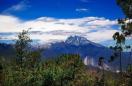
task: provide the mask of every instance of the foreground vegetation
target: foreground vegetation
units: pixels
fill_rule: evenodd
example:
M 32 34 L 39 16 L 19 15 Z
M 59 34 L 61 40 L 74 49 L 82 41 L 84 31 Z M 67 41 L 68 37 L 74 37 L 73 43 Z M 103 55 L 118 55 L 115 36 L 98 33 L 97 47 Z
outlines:
M 97 70 L 90 70 L 86 67 L 85 67 L 80 58 L 79 55 L 63 55 L 53 60 L 40 61 L 30 65 L 29 63 L 25 63 L 25 66 L 21 67 L 18 63 L 14 61 L 10 61 L 8 62 L 3 59 L 1 59 L 1 68 L 0 77 L 1 86 L 131 86 L 132 82 L 132 81 L 129 83 L 130 80 L 127 80 L 127 78 L 121 79 L 119 75 L 114 73 L 108 72 L 105 71 L 105 76 L 103 80 L 102 74 L 102 70 L 98 70 L 98 73 Z

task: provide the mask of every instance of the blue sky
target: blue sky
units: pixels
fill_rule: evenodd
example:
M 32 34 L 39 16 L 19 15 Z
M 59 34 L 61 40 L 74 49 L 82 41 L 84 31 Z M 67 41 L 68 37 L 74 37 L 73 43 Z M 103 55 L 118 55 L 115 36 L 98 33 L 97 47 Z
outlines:
M 116 4 L 116 0 L 0 0 L 0 42 L 3 42 L 3 40 L 7 40 L 5 41 L 17 39 L 17 38 L 16 34 L 24 29 L 31 28 L 30 37 L 35 40 L 39 40 L 43 43 L 48 43 L 60 41 L 63 41 L 68 37 L 72 35 L 77 35 L 85 37 L 89 40 L 98 43 L 105 45 L 112 44 L 111 39 L 112 41 L 112 35 L 117 31 L 119 31 L 119 26 L 117 25 L 117 21 L 116 19 L 124 17 L 124 16 L 121 10 Z
M 1 1 L 0 2 L 0 13 L 7 14 L 15 15 L 16 16 L 22 19 L 34 19 L 43 16 L 53 17 L 58 18 L 77 18 L 91 16 L 103 17 L 111 19 L 115 19 L 123 17 L 123 14 L 119 7 L 116 4 L 116 0 L 3 0 Z M 13 6 L 18 5 L 16 4 L 20 4 L 24 6 L 23 7 L 17 10 L 13 9 L 9 11 L 8 9 L 9 9 Z M 21 2 L 23 3 L 20 3 Z M 4 12 L 5 11 L 7 12 Z

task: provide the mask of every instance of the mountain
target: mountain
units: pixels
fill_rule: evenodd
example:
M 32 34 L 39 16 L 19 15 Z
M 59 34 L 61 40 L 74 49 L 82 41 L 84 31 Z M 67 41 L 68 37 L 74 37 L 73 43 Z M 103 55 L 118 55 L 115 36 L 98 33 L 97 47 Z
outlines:
M 89 64 L 92 65 L 97 66 L 98 62 L 98 58 L 101 57 L 105 57 L 105 59 L 109 60 L 109 59 L 112 54 L 112 50 L 111 50 L 108 48 L 96 43 L 90 41 L 83 37 L 77 36 L 71 36 L 69 37 L 68 37 L 66 41 L 62 42 L 55 43 L 51 44 L 51 45 L 47 50 L 46 48 L 42 54 L 45 57 L 51 58 L 56 57 L 63 54 L 79 54 L 83 60 L 86 60 L 87 57 L 90 61 L 94 61 Z
M 79 54 L 84 62 L 85 65 L 97 67 L 98 65 L 98 61 L 99 57 L 104 57 L 105 59 L 105 67 L 113 70 L 115 69 L 119 69 L 119 58 L 117 58 L 114 62 L 110 63 L 108 62 L 110 58 L 113 53 L 114 52 L 110 49 L 106 47 L 96 43 L 90 41 L 83 37 L 77 36 L 71 36 L 67 38 L 64 42 L 60 42 L 52 43 L 50 46 L 46 47 L 41 46 L 42 50 L 41 55 L 42 55 L 42 59 L 49 59 L 56 58 L 56 57 L 61 55 L 64 54 Z M 6 57 L 10 58 L 8 57 L 14 57 L 15 55 L 15 51 L 13 47 L 13 45 L 9 44 L 4 44 L 4 43 L 2 44 L 1 42 L 0 47 L 0 56 Z M 124 68 L 126 68 L 128 62 L 128 58 L 130 54 L 129 54 L 125 52 L 123 52 L 122 55 L 123 59 L 122 57 L 122 63 Z M 37 50 L 37 47 L 36 46 L 32 46 L 31 50 Z
M 45 50 L 43 55 L 46 55 L 48 57 L 53 57 L 57 55 L 66 54 L 81 54 L 79 55 L 83 58 L 87 56 L 92 57 L 101 57 L 99 56 L 107 57 L 111 54 L 109 53 L 113 53 L 111 52 L 113 51 L 108 48 L 96 43 L 90 41 L 83 37 L 77 36 L 71 36 L 69 37 L 68 37 L 66 41 L 62 42 L 55 43 L 51 44 L 51 46 L 47 49 Z M 49 54 L 47 53 L 52 52 Z
M 69 36 L 65 42 L 67 44 L 78 46 L 83 45 L 91 44 L 96 46 L 100 46 L 100 47 L 102 46 L 98 44 L 90 41 L 83 37 L 77 36 L 70 36 L 70 38 Z
M 10 57 L 11 58 L 15 56 L 15 51 L 13 47 L 14 46 L 10 44 L 0 43 L 0 57 L 7 57 L 5 58 Z
M 43 56 L 47 58 L 54 58 L 63 54 L 79 54 L 84 62 L 84 64 L 89 65 L 96 67 L 98 66 L 98 61 L 99 57 L 104 57 L 105 59 L 105 65 L 106 69 L 108 68 L 113 70 L 118 69 L 119 69 L 119 58 L 117 58 L 114 62 L 110 63 L 109 64 L 109 60 L 111 56 L 113 53 L 114 52 L 110 49 L 106 47 L 96 43 L 90 41 L 83 37 L 77 36 L 72 36 L 68 37 L 66 41 L 62 42 L 55 43 L 51 44 L 51 46 L 49 48 L 45 49 L 44 50 L 42 53 Z M 122 62 L 124 67 L 125 68 L 126 68 L 127 60 L 127 58 L 124 58 L 128 56 L 127 52 L 122 54 L 123 58 Z
M 65 42 L 65 43 L 78 46 L 80 45 L 84 45 L 92 42 L 83 37 L 75 36 L 70 36 Z

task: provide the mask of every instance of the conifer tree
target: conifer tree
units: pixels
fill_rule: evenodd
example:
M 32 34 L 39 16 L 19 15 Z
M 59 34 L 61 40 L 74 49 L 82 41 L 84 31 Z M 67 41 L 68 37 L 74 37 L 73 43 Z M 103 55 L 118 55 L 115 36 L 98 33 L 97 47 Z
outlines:
M 23 66 L 23 62 L 28 58 L 29 50 L 29 48 L 28 50 L 31 40 L 28 33 L 29 30 L 25 31 L 27 30 L 24 30 L 18 34 L 18 40 L 16 42 L 15 47 L 17 58 L 18 63 L 22 65 L 20 66 Z

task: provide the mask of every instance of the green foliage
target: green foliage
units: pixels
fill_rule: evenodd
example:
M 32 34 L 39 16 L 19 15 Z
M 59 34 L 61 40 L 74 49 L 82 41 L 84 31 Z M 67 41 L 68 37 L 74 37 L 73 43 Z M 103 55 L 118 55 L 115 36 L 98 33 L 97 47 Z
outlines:
M 111 62 L 112 61 L 117 57 L 119 57 L 120 61 L 119 62 L 120 69 L 120 73 L 122 73 L 122 53 L 124 49 L 124 45 L 126 40 L 124 34 L 117 32 L 113 35 L 113 39 L 116 41 L 116 45 L 114 47 L 110 47 L 116 52 L 113 53 L 115 54 L 111 56 L 110 61 Z M 118 56 L 118 54 L 119 54 L 119 55 Z
M 117 0 L 117 4 L 121 7 L 124 13 L 128 18 L 132 18 L 132 0 Z
M 119 33 L 120 32 L 116 32 L 113 36 L 113 38 L 116 42 L 117 47 L 122 47 L 122 44 L 125 44 L 125 36 L 124 35 Z
M 22 68 L 20 67 L 12 61 L 10 62 L 6 62 L 2 63 L 3 65 L 3 74 L 2 74 L 4 78 L 3 85 L 4 86 L 103 86 L 104 82 L 106 86 L 120 86 L 118 85 L 114 85 L 117 84 L 117 79 L 116 81 L 115 77 L 111 77 L 114 75 L 112 75 L 113 73 L 106 72 L 105 74 L 106 74 L 104 78 L 105 80 L 102 81 L 102 77 L 99 77 L 100 75 L 93 71 L 89 72 L 91 71 L 85 67 L 79 55 L 63 55 L 55 59 L 42 61 L 36 62 L 38 63 L 37 66 L 36 66 L 32 68 L 22 67 Z M 98 76 L 98 81 L 96 78 Z M 117 75 L 114 76 L 118 77 Z
M 121 26 L 122 33 L 124 34 L 125 38 L 128 37 L 132 38 L 131 37 L 132 33 L 132 20 L 131 22 L 132 16 L 132 0 L 117 0 L 117 3 L 121 8 L 125 14 L 126 16 L 126 18 L 122 19 L 118 19 L 118 22 Z M 131 50 L 131 45 L 126 45 L 126 49 L 130 49 Z M 131 64 L 132 63 L 128 64 L 128 69 L 129 67 Z M 130 56 L 129 61 L 131 59 L 131 54 Z M 132 51 L 128 51 L 130 52 L 130 55 Z
M 4 80 L 4 86 L 85 86 L 86 84 L 90 84 L 90 86 L 92 86 L 91 80 L 89 78 L 86 71 L 85 67 L 82 62 L 79 56 L 80 55 L 64 55 L 54 60 L 48 60 L 43 62 L 39 62 L 37 66 L 31 69 L 30 69 L 26 67 L 20 67 L 16 64 L 11 64 L 15 62 L 10 63 L 6 63 L 3 71 L 5 79 Z
M 24 62 L 27 58 L 29 53 L 29 49 L 28 49 L 31 41 L 30 37 L 28 35 L 28 29 L 27 31 L 23 30 L 22 32 L 18 34 L 18 40 L 16 42 L 15 46 L 17 58 L 18 62 L 22 65 L 20 66 L 23 66 L 23 60 Z
M 118 24 L 121 26 L 122 34 L 119 34 L 119 32 L 115 33 L 113 37 L 114 39 L 118 39 L 117 42 L 118 43 L 124 43 L 125 42 L 125 38 L 127 37 L 131 37 L 132 33 L 132 20 L 131 22 L 132 16 L 132 0 L 117 0 L 117 3 L 121 8 L 125 14 L 126 16 L 126 18 L 122 19 L 118 19 Z M 129 48 L 130 50 L 130 47 L 127 47 L 127 50 Z

